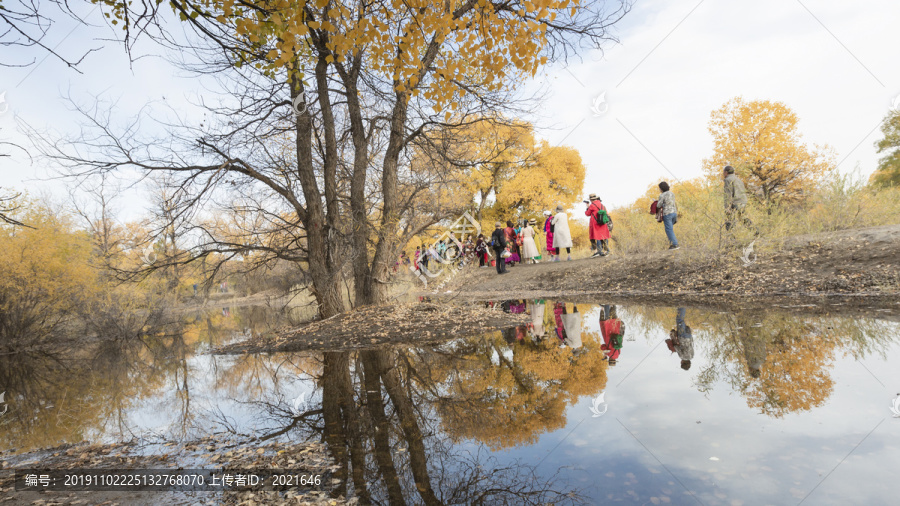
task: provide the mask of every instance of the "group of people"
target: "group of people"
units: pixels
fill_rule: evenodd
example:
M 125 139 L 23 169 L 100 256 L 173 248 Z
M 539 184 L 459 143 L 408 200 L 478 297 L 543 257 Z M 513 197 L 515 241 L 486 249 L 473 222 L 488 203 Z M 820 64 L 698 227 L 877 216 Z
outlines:
M 743 182 L 736 176 L 734 168 L 730 165 L 724 167 L 722 172 L 724 183 L 723 191 L 724 197 L 725 229 L 730 230 L 736 222 L 740 222 L 745 226 L 759 234 L 752 222 L 744 213 L 748 200 L 746 188 Z M 678 209 L 675 198 L 667 182 L 663 181 L 658 185 L 661 192 L 657 200 L 651 208 L 651 212 L 656 214 L 657 221 L 663 223 L 665 232 L 670 245 L 668 249 L 673 250 L 680 248 L 674 229 L 678 216 Z
M 511 344 L 529 337 L 535 342 L 542 342 L 547 334 L 544 325 L 547 302 L 541 298 L 534 300 L 511 300 L 499 302 L 499 307 L 506 312 L 531 314 L 531 323 L 504 330 L 505 339 Z M 552 305 L 554 328 L 551 335 L 555 335 L 560 347 L 568 347 L 578 351 L 582 348 L 582 316 L 576 303 L 571 305 L 558 301 Z M 603 342 L 599 347 L 609 365 L 615 366 L 621 354 L 626 326 L 618 314 L 616 305 L 600 304 L 599 327 Z M 685 322 L 686 311 L 685 307 L 678 307 L 676 313 L 675 325 L 670 331 L 665 343 L 670 351 L 678 355 L 682 369 L 689 371 L 694 354 L 692 330 Z M 498 303 L 486 302 L 487 307 L 495 307 Z
M 418 270 L 421 266 L 428 270 L 429 260 L 447 257 L 449 250 L 454 249 L 450 257 L 457 258 L 465 265 L 477 259 L 480 267 L 490 266 L 492 250 L 497 273 L 502 274 L 507 273 L 507 267 L 522 263 L 536 264 L 543 259 L 538 243 L 538 223 L 534 218 L 515 221 L 497 222 L 489 238 L 480 233 L 474 241 L 469 235 L 460 243 L 443 239 L 426 249 L 419 246 L 415 250 L 413 260 Z M 569 262 L 573 245 L 568 216 L 562 205 L 558 205 L 554 212 L 543 210 L 544 222 L 542 227 L 545 237 L 545 250 L 552 262 L 559 262 L 564 249 Z M 589 217 L 589 237 L 593 253 L 591 257 L 603 257 L 610 254 L 609 242 L 613 228 L 613 222 L 601 199 L 593 192 L 584 203 L 588 205 L 584 214 Z M 725 228 L 729 231 L 737 221 L 753 230 L 753 222 L 743 214 L 748 201 L 746 188 L 730 165 L 723 168 L 724 190 Z M 668 183 L 664 181 L 659 183 L 660 195 L 651 207 L 651 212 L 663 226 L 672 251 L 680 248 L 674 227 L 678 220 L 678 208 L 675 197 Z M 394 267 L 395 272 L 401 264 L 408 265 L 411 258 L 403 252 Z
M 538 263 L 542 256 L 536 242 L 537 233 L 535 229 L 538 222 L 534 219 L 523 221 L 521 227 L 517 228 L 508 220 L 504 229 L 502 222 L 497 222 L 489 242 L 479 236 L 480 243 L 489 244 L 495 253 L 497 273 L 502 274 L 507 273 L 506 264 L 514 265 L 519 262 Z M 559 262 L 564 248 L 567 256 L 567 261 L 571 261 L 572 236 L 569 226 L 568 215 L 560 204 L 555 210 L 555 214 L 547 210 L 543 212 L 544 218 L 543 230 L 546 238 L 545 250 L 549 256 L 549 261 Z M 589 235 L 594 252 L 592 257 L 606 256 L 610 253 L 608 242 L 610 238 L 612 222 L 607 211 L 600 198 L 590 193 L 585 214 L 590 218 Z M 483 250 L 486 259 L 486 246 Z

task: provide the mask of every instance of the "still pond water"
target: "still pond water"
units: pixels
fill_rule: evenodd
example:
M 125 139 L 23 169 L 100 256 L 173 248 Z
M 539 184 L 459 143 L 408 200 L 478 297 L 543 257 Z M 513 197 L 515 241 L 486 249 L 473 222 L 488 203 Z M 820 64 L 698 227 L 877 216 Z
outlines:
M 380 504 L 484 503 L 775 504 L 897 504 L 900 469 L 900 421 L 891 410 L 900 389 L 900 325 L 891 321 L 832 317 L 801 317 L 774 310 L 758 313 L 581 304 L 560 300 L 499 301 L 495 307 L 530 313 L 531 324 L 486 335 L 457 338 L 439 346 L 406 346 L 347 352 L 217 356 L 204 353 L 211 347 L 267 332 L 285 323 L 282 316 L 266 307 L 234 308 L 192 316 L 179 333 L 138 343 L 108 343 L 81 356 L 5 358 L 0 378 L 8 410 L 0 420 L 0 448 L 27 451 L 77 441 L 187 440 L 223 432 L 237 439 L 279 434 L 279 439 L 324 441 L 348 477 L 343 494 L 364 496 Z M 602 350 L 620 323 L 621 349 Z M 666 343 L 673 328 L 680 339 Z

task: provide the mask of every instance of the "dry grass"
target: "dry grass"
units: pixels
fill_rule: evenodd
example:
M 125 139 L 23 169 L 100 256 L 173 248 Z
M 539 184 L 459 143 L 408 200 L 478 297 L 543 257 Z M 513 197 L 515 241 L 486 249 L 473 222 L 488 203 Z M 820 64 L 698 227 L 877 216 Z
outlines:
M 793 236 L 900 223 L 900 188 L 876 188 L 865 185 L 861 178 L 845 175 L 834 175 L 819 187 L 809 192 L 802 201 L 780 205 L 765 205 L 752 199 L 744 213 L 759 231 L 761 239 L 756 247 L 763 250 L 777 250 L 783 247 L 786 239 Z M 738 224 L 730 231 L 725 230 L 721 186 L 697 180 L 672 185 L 679 209 L 678 222 L 675 226 L 675 232 L 680 244 L 689 248 L 716 251 L 738 244 L 745 245 L 754 240 L 754 230 Z M 669 245 L 663 227 L 648 211 L 651 198 L 643 197 L 627 208 L 620 208 L 612 211 L 615 227 L 612 243 L 615 252 L 626 254 L 663 250 Z

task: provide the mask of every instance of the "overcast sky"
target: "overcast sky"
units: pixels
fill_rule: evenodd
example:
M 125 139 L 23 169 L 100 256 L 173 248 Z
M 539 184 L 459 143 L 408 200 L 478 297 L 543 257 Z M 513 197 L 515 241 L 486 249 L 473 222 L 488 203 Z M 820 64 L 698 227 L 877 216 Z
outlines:
M 608 206 L 626 205 L 659 180 L 685 180 L 701 175 L 701 160 L 711 154 L 712 141 L 707 129 L 710 113 L 734 96 L 782 101 L 798 114 L 804 140 L 810 144 L 828 144 L 835 149 L 841 172 L 858 168 L 865 177 L 874 170 L 878 158 L 874 145 L 881 135 L 877 128 L 900 92 L 900 29 L 900 3 L 895 0 L 869 0 L 856 3 L 820 0 L 688 1 L 637 0 L 631 13 L 615 28 L 620 44 L 585 54 L 582 61 L 551 67 L 533 82 L 522 84 L 531 88 L 545 86 L 549 92 L 539 114 L 539 134 L 553 144 L 565 144 L 578 149 L 588 169 L 584 193 L 598 193 Z M 162 101 L 186 111 L 203 90 L 196 81 L 183 78 L 161 58 L 145 58 L 130 65 L 120 45 L 96 40 L 110 35 L 106 27 L 88 28 L 62 23 L 54 27 L 50 43 L 71 56 L 86 48 L 104 47 L 86 57 L 78 74 L 51 57 L 43 61 L 40 53 L 19 51 L 23 61 L 38 60 L 30 67 L 0 70 L 0 93 L 5 93 L 5 105 L 0 105 L 0 137 L 23 143 L 16 122 L 69 132 L 79 127 L 63 96 L 69 94 L 85 104 L 98 95 L 118 102 L 117 111 L 125 118 L 135 115 L 148 101 Z M 48 176 L 48 168 L 13 149 L 13 157 L 0 159 L 0 185 L 29 190 L 63 192 L 62 183 L 36 180 Z M 133 198 L 123 205 L 123 217 L 141 212 L 140 203 Z

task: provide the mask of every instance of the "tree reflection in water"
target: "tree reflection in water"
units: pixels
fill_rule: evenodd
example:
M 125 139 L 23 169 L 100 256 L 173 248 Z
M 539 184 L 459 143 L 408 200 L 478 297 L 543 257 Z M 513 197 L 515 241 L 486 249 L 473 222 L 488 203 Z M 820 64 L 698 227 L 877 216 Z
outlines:
M 127 412 L 141 402 L 142 398 L 158 389 L 161 378 L 146 371 L 146 360 L 140 357 L 142 346 L 140 342 L 106 341 L 90 350 L 62 354 L 44 353 L 24 353 L 12 355 L 0 355 L 0 383 L 7 392 L 7 402 L 11 408 L 3 419 L 3 440 L 12 448 L 32 448 L 81 441 L 97 433 L 102 433 L 121 439 L 131 439 Z
M 416 504 L 534 504 L 578 502 L 579 496 L 573 491 L 560 490 L 563 485 L 554 477 L 538 477 L 531 466 L 520 463 L 500 466 L 482 450 L 471 451 L 460 446 L 447 429 L 450 422 L 440 414 L 440 404 L 454 395 L 447 385 L 432 381 L 433 367 L 442 366 L 448 372 L 454 361 L 455 354 L 437 355 L 448 360 L 446 364 L 433 364 L 433 356 L 424 363 L 415 351 L 387 349 L 355 352 L 329 352 L 323 354 L 323 372 L 319 381 L 322 391 L 323 438 L 338 467 L 335 477 L 340 483 L 333 492 L 336 496 L 352 493 L 363 503 Z M 535 405 L 534 410 L 540 412 L 543 408 Z
M 198 426 L 200 412 L 191 402 L 191 383 L 197 381 L 197 371 L 190 370 L 189 361 L 201 346 L 222 342 L 234 334 L 238 322 L 219 317 L 188 318 L 181 322 L 145 329 L 138 334 L 101 336 L 83 340 L 79 345 L 42 352 L 0 352 L 0 391 L 5 391 L 9 411 L 1 418 L 0 448 L 32 449 L 102 437 L 108 440 L 126 440 L 145 435 L 146 428 L 133 418 L 135 412 L 150 402 L 160 403 L 168 417 L 165 438 L 184 438 Z
M 694 344 L 705 350 L 707 364 L 694 379 L 699 391 L 709 392 L 722 382 L 744 397 L 748 405 L 763 414 L 777 418 L 822 406 L 832 393 L 834 384 L 831 378 L 831 370 L 834 360 L 841 354 L 859 359 L 871 354 L 884 354 L 892 339 L 889 323 L 874 320 L 825 317 L 803 317 L 780 311 L 727 313 L 688 309 L 687 320 L 694 329 Z M 674 308 L 632 307 L 627 311 L 650 340 L 656 340 L 659 326 L 671 325 L 675 312 Z
M 607 371 L 600 348 L 602 338 L 596 330 L 598 307 L 579 303 L 580 318 L 571 318 L 565 337 L 580 333 L 582 347 L 560 347 L 556 315 L 576 314 L 574 305 L 540 300 L 526 303 L 532 317 L 529 325 L 426 347 L 397 347 L 357 351 L 224 357 L 197 355 L 204 348 L 250 333 L 257 335 L 278 323 L 267 310 L 237 310 L 226 316 L 217 312 L 190 319 L 179 329 L 134 340 L 102 341 L 64 355 L 0 354 L 0 391 L 5 391 L 9 412 L 1 419 L 3 447 L 29 449 L 90 439 L 128 439 L 164 421 L 168 438 L 183 438 L 224 429 L 250 439 L 323 439 L 337 466 L 335 495 L 355 495 L 363 502 L 401 504 L 505 504 L 578 502 L 579 496 L 553 471 L 538 472 L 531 463 L 499 461 L 491 451 L 537 443 L 539 436 L 567 426 L 567 410 L 579 399 L 606 389 Z M 775 418 L 821 406 L 833 390 L 830 368 L 841 355 L 860 359 L 873 354 L 885 354 L 894 336 L 891 324 L 872 320 L 804 317 L 777 312 L 729 314 L 687 308 L 686 321 L 692 329 L 699 367 L 690 370 L 695 386 L 703 391 L 726 387 L 741 394 L 752 408 Z M 651 342 L 665 340 L 675 319 L 676 308 L 619 307 L 619 317 L 627 323 L 630 333 Z M 289 391 L 298 382 L 311 381 L 319 392 L 298 413 L 292 410 Z M 237 407 L 250 409 L 252 419 L 240 422 Z M 138 414 L 150 410 L 158 417 L 147 422 Z M 260 407 L 268 410 L 268 417 L 258 415 Z

